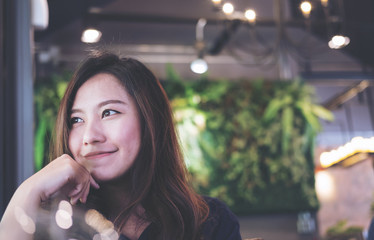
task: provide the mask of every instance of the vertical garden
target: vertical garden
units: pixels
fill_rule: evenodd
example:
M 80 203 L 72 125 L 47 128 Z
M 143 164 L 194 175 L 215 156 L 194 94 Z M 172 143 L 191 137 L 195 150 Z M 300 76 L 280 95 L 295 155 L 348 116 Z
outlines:
M 241 80 L 232 81 L 203 79 L 192 81 L 183 81 L 172 69 L 168 68 L 168 78 L 162 82 L 171 102 L 187 165 L 192 177 L 191 182 L 199 193 L 219 198 L 228 204 L 232 210 L 238 214 L 314 210 L 319 207 L 314 188 L 314 140 L 320 128 L 319 118 L 332 119 L 331 113 L 315 103 L 313 89 L 299 80 L 285 82 L 281 81 Z M 46 163 L 48 148 L 58 104 L 70 74 L 54 77 L 35 87 L 36 126 L 35 133 L 35 158 L 37 170 Z

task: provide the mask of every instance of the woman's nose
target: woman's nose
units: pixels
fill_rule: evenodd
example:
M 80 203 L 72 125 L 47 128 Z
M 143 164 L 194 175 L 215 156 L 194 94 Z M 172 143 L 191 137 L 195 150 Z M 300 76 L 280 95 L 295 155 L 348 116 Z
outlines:
M 86 123 L 86 126 L 84 132 L 83 140 L 83 144 L 85 145 L 97 143 L 104 142 L 106 138 L 105 139 L 105 134 L 101 125 L 99 122 L 93 121 L 94 122 L 90 122 Z

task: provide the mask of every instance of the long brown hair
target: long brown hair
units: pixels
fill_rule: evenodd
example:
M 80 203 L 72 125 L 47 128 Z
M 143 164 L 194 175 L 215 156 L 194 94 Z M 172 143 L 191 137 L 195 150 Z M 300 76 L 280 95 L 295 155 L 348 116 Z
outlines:
M 72 155 L 68 147 L 68 140 L 70 128 L 69 123 L 70 112 L 77 91 L 89 78 L 99 73 L 109 73 L 117 78 L 135 102 L 140 116 L 142 135 L 140 149 L 136 160 L 127 174 L 130 179 L 130 197 L 128 207 L 122 211 L 119 215 L 117 224 L 119 228 L 123 227 L 131 212 L 140 204 L 145 210 L 146 218 L 153 223 L 157 231 L 155 239 L 167 239 L 194 240 L 200 237 L 202 223 L 206 220 L 209 210 L 205 201 L 192 190 L 188 182 L 188 174 L 186 169 L 173 122 L 171 108 L 166 95 L 159 81 L 145 65 L 135 59 L 127 58 L 121 58 L 114 54 L 100 51 L 92 54 L 80 65 L 71 79 L 61 103 L 56 122 L 55 141 L 52 157 L 52 160 L 65 153 Z

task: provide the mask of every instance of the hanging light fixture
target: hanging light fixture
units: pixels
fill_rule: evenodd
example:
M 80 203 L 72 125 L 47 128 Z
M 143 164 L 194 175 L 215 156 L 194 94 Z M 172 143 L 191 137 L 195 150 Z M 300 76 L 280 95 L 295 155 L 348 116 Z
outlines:
M 196 27 L 196 40 L 195 47 L 197 50 L 198 54 L 198 58 L 195 60 L 191 62 L 190 67 L 193 72 L 198 74 L 202 74 L 206 72 L 208 70 L 208 66 L 207 62 L 203 59 L 205 49 L 204 38 L 204 28 L 207 22 L 206 19 L 202 18 L 198 20 Z
M 300 6 L 301 11 L 305 18 L 309 18 L 311 10 L 312 10 L 312 6 L 310 2 L 309 1 L 305 1 L 301 3 Z
M 95 43 L 99 41 L 102 35 L 102 33 L 98 30 L 94 28 L 88 28 L 84 30 L 82 34 L 81 41 L 85 43 Z
M 349 37 L 341 35 L 336 35 L 332 37 L 328 44 L 331 49 L 338 49 L 342 48 L 346 46 L 350 43 L 350 41 Z
M 198 74 L 202 74 L 206 72 L 208 69 L 208 65 L 206 61 L 202 58 L 199 58 L 195 60 L 191 62 L 191 63 L 190 67 L 193 72 Z

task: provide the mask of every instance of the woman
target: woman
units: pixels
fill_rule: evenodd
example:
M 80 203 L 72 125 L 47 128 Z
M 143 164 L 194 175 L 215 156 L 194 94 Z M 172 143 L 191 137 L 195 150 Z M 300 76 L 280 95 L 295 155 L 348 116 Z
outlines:
M 72 203 L 95 209 L 112 222 L 120 235 L 120 239 L 179 239 L 183 240 L 212 239 L 240 239 L 239 226 L 235 216 L 221 203 L 215 199 L 200 197 L 189 187 L 186 170 L 173 123 L 171 110 L 165 93 L 156 77 L 141 63 L 133 59 L 121 58 L 113 54 L 104 52 L 95 52 L 84 61 L 72 77 L 60 106 L 56 124 L 56 137 L 52 157 L 53 161 L 20 185 L 9 204 L 0 225 L 0 238 L 21 239 L 33 238 L 22 227 L 14 212 L 21 212 L 35 221 L 41 205 L 57 196 L 68 199 Z

